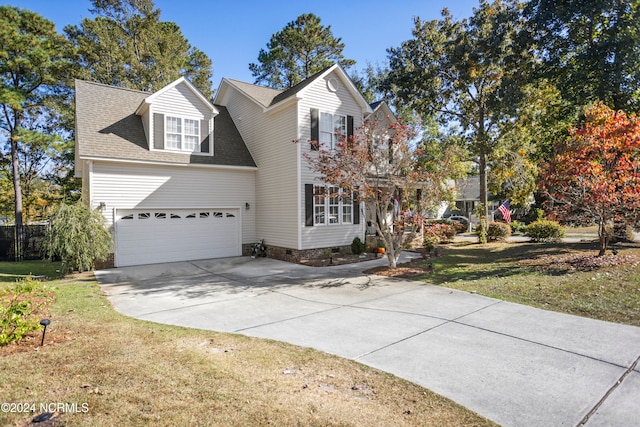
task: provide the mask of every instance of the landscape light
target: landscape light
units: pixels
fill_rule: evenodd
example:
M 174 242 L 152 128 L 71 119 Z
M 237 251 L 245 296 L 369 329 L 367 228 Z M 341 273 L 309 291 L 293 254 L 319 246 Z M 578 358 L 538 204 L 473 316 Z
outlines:
M 42 319 L 39 323 L 44 326 L 43 334 L 42 335 L 41 346 L 43 346 L 44 342 L 45 335 L 47 326 L 50 324 L 50 320 L 48 319 Z

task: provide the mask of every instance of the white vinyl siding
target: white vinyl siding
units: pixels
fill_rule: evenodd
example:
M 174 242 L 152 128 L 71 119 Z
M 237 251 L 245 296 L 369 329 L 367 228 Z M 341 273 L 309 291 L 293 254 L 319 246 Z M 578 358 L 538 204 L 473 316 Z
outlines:
M 297 137 L 297 118 L 294 106 L 275 112 L 264 112 L 262 108 L 251 100 L 242 95 L 235 93 L 229 100 L 226 106 L 230 113 L 258 168 L 256 175 L 256 196 L 257 222 L 256 231 L 258 239 L 264 239 L 266 245 L 290 248 L 298 248 L 298 211 L 294 208 L 298 205 L 297 144 L 293 142 Z
M 170 209 L 203 207 L 240 208 L 242 243 L 252 243 L 256 241 L 255 228 L 256 205 L 255 198 L 255 171 L 249 171 L 200 167 L 178 167 L 102 162 L 94 162 L 91 183 L 91 206 L 95 208 L 103 201 L 107 207 L 102 211 L 109 227 L 114 224 L 114 210 L 119 209 Z M 246 202 L 250 204 L 250 209 L 245 209 Z
M 327 90 L 326 80 L 336 76 L 330 74 L 305 88 L 305 95 L 298 105 L 298 112 L 300 118 L 299 143 L 301 152 L 300 183 L 298 190 L 300 197 L 300 219 L 301 249 L 321 248 L 339 246 L 350 245 L 356 236 L 363 238 L 365 224 L 364 215 L 360 216 L 359 224 L 353 224 L 354 213 L 352 204 L 343 202 L 342 211 L 338 212 L 339 218 L 338 223 L 330 226 L 305 226 L 305 207 L 304 184 L 321 185 L 321 180 L 319 175 L 310 169 L 304 156 L 305 154 L 311 156 L 317 155 L 317 151 L 312 151 L 311 146 L 308 142 L 311 138 L 311 109 L 317 109 L 320 113 L 324 112 L 339 117 L 354 116 L 354 130 L 362 126 L 363 110 L 342 82 L 338 85 L 338 89 L 335 93 Z

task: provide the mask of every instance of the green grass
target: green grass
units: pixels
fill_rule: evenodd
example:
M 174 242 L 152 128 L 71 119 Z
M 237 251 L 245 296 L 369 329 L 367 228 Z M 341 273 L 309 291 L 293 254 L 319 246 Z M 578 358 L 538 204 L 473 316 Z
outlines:
M 468 243 L 449 245 L 442 257 L 432 261 L 434 273 L 425 277 L 423 281 L 509 301 L 529 305 L 545 309 L 614 322 L 640 326 L 640 269 L 637 262 L 640 258 L 640 248 L 636 245 L 619 246 L 619 257 L 635 257 L 637 261 L 615 266 L 608 266 L 586 271 L 558 261 L 571 255 L 593 257 L 598 253 L 595 243 L 564 243 L 544 244 L 522 243 L 499 243 L 483 245 Z M 611 256 L 612 262 L 617 259 Z
M 60 272 L 61 266 L 61 262 L 55 262 L 35 260 L 36 261 L 24 261 L 14 262 L 0 261 L 0 287 L 4 284 L 13 283 L 26 275 L 37 276 L 44 276 L 50 279 L 55 279 L 61 276 Z

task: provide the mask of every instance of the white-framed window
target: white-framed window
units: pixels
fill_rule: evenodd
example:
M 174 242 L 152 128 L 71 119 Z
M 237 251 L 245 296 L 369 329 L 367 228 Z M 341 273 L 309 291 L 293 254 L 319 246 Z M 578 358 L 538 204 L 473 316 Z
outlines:
M 326 218 L 326 199 L 325 195 L 326 191 L 326 187 L 322 186 L 314 186 L 313 196 L 314 204 L 314 224 L 325 224 Z
M 172 116 L 165 116 L 165 148 L 169 149 L 192 152 L 200 152 L 200 121 L 196 119 L 191 119 Z
M 200 152 L 200 124 L 199 120 L 184 119 L 184 150 L 192 152 Z
M 353 224 L 353 197 L 352 192 L 333 186 L 316 185 L 314 188 L 314 225 L 328 225 L 349 224 Z
M 319 134 L 320 144 L 326 149 L 335 149 L 337 144 L 342 137 L 346 137 L 347 133 L 347 120 L 346 116 L 342 115 L 321 112 L 320 114 L 319 127 Z

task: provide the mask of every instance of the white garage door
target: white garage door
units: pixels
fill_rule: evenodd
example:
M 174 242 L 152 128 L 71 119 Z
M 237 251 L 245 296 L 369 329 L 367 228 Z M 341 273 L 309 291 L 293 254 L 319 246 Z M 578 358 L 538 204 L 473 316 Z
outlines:
M 238 209 L 137 209 L 135 210 L 118 210 L 116 214 L 116 266 L 124 266 L 236 256 L 241 255 L 240 221 Z

